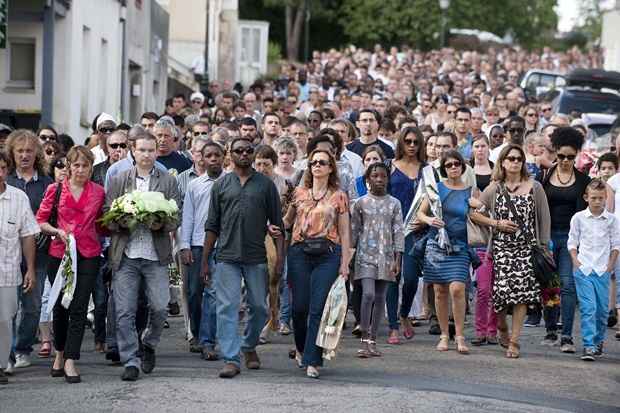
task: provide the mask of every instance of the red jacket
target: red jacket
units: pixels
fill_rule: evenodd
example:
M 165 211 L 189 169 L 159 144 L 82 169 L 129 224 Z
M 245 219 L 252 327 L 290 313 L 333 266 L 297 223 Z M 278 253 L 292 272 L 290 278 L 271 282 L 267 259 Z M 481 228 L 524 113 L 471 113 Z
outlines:
M 57 208 L 58 212 L 56 227 L 63 230 L 68 234 L 73 234 L 76 240 L 77 249 L 80 255 L 86 258 L 91 258 L 99 256 L 102 250 L 99 233 L 103 232 L 96 222 L 102 215 L 102 209 L 105 199 L 105 191 L 101 186 L 91 181 L 87 182 L 79 199 L 75 200 L 68 185 L 68 178 L 62 184 L 61 194 Z M 47 189 L 40 207 L 35 218 L 39 224 L 48 222 L 54 201 L 57 184 L 50 184 Z M 49 253 L 52 257 L 60 258 L 64 255 L 65 245 L 59 238 L 54 238 L 50 244 Z

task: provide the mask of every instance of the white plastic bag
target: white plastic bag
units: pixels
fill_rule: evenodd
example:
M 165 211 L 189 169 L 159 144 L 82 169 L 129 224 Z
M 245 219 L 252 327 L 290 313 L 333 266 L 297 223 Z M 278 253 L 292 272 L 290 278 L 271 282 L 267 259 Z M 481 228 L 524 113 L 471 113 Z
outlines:
M 336 351 L 340 338 L 344 321 L 346 317 L 348 303 L 345 280 L 339 276 L 332 286 L 326 300 L 317 338 L 316 345 L 323 348 L 323 359 L 330 360 L 335 357 Z
M 64 308 L 68 309 L 72 300 L 78 280 L 77 267 L 77 255 L 76 242 L 73 234 L 68 234 L 69 245 L 61 261 L 53 284 L 49 295 L 47 311 L 52 314 L 53 308 L 57 301 L 61 293 L 63 294 L 61 304 Z M 69 264 L 72 272 L 73 282 L 67 287 L 67 276 L 65 268 Z

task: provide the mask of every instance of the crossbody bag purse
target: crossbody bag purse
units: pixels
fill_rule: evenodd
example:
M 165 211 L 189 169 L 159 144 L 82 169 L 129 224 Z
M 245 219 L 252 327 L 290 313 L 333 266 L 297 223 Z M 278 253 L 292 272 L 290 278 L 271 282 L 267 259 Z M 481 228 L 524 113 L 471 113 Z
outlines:
M 58 206 L 60 197 L 62 189 L 62 183 L 58 183 L 55 193 L 54 200 L 48 221 L 48 224 L 55 228 L 57 224 Z M 37 250 L 41 252 L 48 253 L 52 238 L 52 235 L 43 234 L 42 231 L 36 240 L 36 246 Z

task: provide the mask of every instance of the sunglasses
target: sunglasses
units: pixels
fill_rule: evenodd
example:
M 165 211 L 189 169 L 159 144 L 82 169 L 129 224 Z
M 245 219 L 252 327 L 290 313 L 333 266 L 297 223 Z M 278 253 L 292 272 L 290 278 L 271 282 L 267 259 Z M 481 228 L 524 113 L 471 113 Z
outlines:
M 320 159 L 322 160 L 314 160 L 308 163 L 312 167 L 314 167 L 318 165 L 323 166 L 327 166 L 329 165 L 329 161 L 324 160 Z
M 460 168 L 462 164 L 461 163 L 460 161 L 454 161 L 452 162 L 448 162 L 444 164 L 444 167 L 445 169 Z
M 205 132 L 193 132 L 193 136 L 196 137 L 202 136 L 205 135 L 205 136 L 209 134 Z
M 56 141 L 56 136 L 54 135 L 40 134 L 39 137 L 42 141 Z
M 561 154 L 557 154 L 557 156 L 558 160 L 562 161 L 566 160 L 573 161 L 576 159 L 576 155 L 569 155 Z
M 63 169 L 67 166 L 66 165 L 63 161 L 58 161 L 54 164 L 54 168 Z
M 410 146 L 418 146 L 419 143 L 417 139 L 414 140 L 410 139 L 405 139 L 403 140 L 405 144 L 405 145 Z
M 203 102 L 199 100 L 193 100 L 192 103 L 198 104 L 202 104 Z
M 98 130 L 100 132 L 98 133 L 107 134 L 111 134 L 116 129 L 112 128 L 102 128 Z
M 51 149 L 47 149 L 45 152 L 46 155 L 51 156 L 55 155 L 56 153 L 57 152 Z
M 251 155 L 254 153 L 254 148 L 250 146 L 248 147 L 242 148 L 238 148 L 231 151 L 238 155 L 246 154 Z
M 511 162 L 515 162 L 522 163 L 523 159 L 521 156 L 507 156 L 503 159 L 510 161 Z
M 541 108 L 542 112 L 548 112 L 552 110 L 551 108 L 542 108 L 542 110 Z
M 107 144 L 113 149 L 118 149 L 119 147 L 123 149 L 125 149 L 127 148 L 127 144 L 125 143 L 109 143 L 111 144 Z
M 535 113 L 529 113 L 527 114 L 526 115 L 526 116 L 531 117 L 535 117 L 538 115 Z

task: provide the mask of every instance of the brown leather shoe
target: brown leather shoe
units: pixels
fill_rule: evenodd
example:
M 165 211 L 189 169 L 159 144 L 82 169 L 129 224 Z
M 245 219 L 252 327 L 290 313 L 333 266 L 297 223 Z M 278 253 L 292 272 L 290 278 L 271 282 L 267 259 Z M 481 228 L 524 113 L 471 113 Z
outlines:
M 222 369 L 220 370 L 219 375 L 220 378 L 232 378 L 239 374 L 240 374 L 240 369 L 235 364 L 231 363 L 226 363 Z
M 251 352 L 246 352 L 242 353 L 244 354 L 246 368 L 251 369 L 260 369 L 260 360 L 256 352 L 257 351 L 249 351 Z

